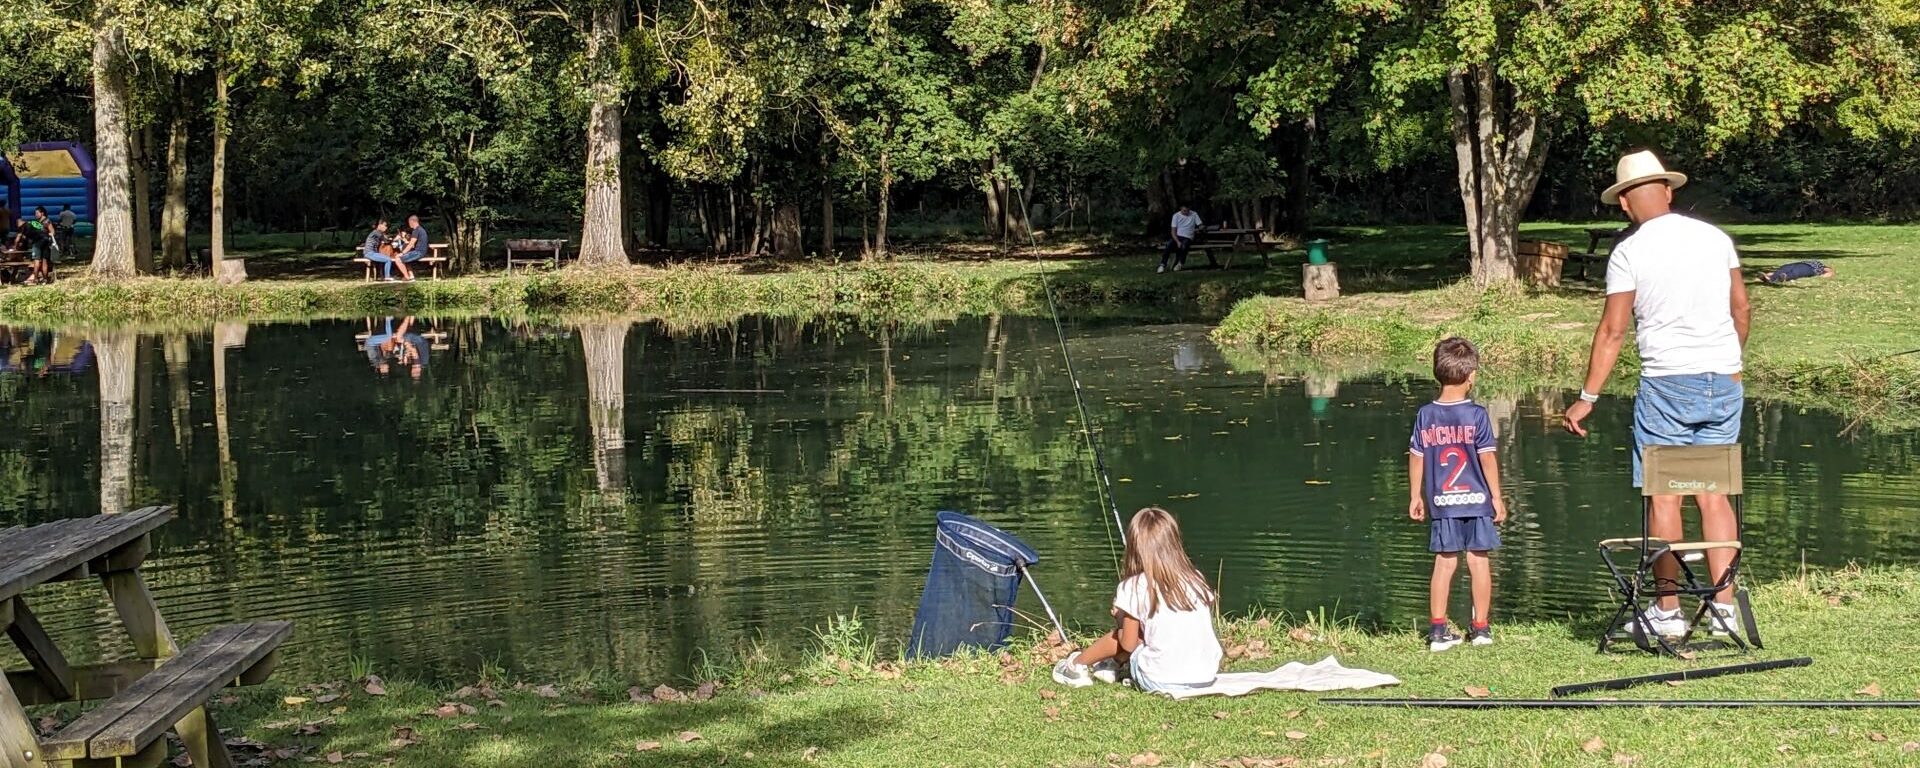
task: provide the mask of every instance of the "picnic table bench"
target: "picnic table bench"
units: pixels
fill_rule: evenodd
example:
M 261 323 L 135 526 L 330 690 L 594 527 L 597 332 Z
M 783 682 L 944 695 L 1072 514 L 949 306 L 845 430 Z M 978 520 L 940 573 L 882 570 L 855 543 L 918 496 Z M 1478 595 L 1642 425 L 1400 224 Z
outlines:
M 30 668 L 7 672 L 0 688 L 0 767 L 21 768 L 160 764 L 166 753 L 165 731 L 176 731 L 195 767 L 229 768 L 234 764 L 205 705 L 219 690 L 230 684 L 250 685 L 263 682 L 278 662 L 278 648 L 292 633 L 289 622 L 242 623 L 216 628 L 184 648 L 177 646 L 139 569 L 150 551 L 150 533 L 173 517 L 172 507 L 150 507 L 127 513 L 57 521 L 37 526 L 0 529 L 0 623 Z M 80 666 L 71 666 L 27 605 L 24 595 L 42 584 L 99 577 L 136 651 L 133 659 Z M 97 699 L 108 700 L 46 739 L 37 739 L 24 706 Z
M 1222 228 L 1207 232 L 1208 236 L 1228 237 L 1233 238 L 1225 244 L 1205 243 L 1210 247 L 1224 246 L 1225 258 L 1223 268 L 1231 269 L 1234 254 L 1246 250 L 1250 250 L 1258 254 L 1262 260 L 1263 268 L 1269 265 L 1269 259 L 1272 247 L 1260 239 L 1263 230 L 1256 228 Z
M 1585 230 L 1589 238 L 1589 245 L 1584 253 L 1569 254 L 1571 259 L 1580 263 L 1580 277 L 1584 280 L 1588 278 L 1587 270 L 1589 265 L 1598 263 L 1604 267 L 1610 255 L 1599 253 L 1599 247 L 1603 242 L 1609 244 L 1609 254 L 1612 245 L 1626 232 L 1628 228 L 1609 227 L 1607 228 L 1589 228 Z
M 558 268 L 563 256 L 567 242 L 563 239 L 510 239 L 505 241 L 507 272 L 510 276 L 514 266 L 518 264 L 529 267 L 540 264 L 545 264 L 551 268 Z
M 448 260 L 444 253 L 451 245 L 446 243 L 429 243 L 429 254 L 413 262 L 408 262 L 414 264 L 425 264 L 429 266 L 431 278 L 437 280 L 439 270 Z M 366 257 L 363 252 L 357 251 L 352 261 L 364 267 L 364 280 L 369 282 L 373 280 L 375 271 L 378 263 Z

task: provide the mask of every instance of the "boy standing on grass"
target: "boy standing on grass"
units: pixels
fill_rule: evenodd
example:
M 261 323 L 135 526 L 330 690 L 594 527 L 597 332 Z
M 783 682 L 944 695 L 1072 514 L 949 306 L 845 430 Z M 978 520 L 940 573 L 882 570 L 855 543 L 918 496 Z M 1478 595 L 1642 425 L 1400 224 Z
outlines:
M 1487 410 L 1468 399 L 1478 368 L 1477 350 L 1465 339 L 1454 337 L 1439 342 L 1434 351 L 1433 372 L 1441 388 L 1439 396 L 1418 411 L 1409 448 L 1410 493 L 1409 518 L 1430 521 L 1430 549 L 1435 555 L 1430 584 L 1429 650 L 1437 653 L 1461 644 L 1462 638 L 1450 628 L 1447 616 L 1451 586 L 1462 551 L 1467 554 L 1472 600 L 1472 618 L 1468 637 L 1473 645 L 1490 645 L 1493 641 L 1489 621 L 1492 585 L 1488 553 L 1501 544 L 1497 528 L 1507 515 L 1500 489 L 1495 436 Z

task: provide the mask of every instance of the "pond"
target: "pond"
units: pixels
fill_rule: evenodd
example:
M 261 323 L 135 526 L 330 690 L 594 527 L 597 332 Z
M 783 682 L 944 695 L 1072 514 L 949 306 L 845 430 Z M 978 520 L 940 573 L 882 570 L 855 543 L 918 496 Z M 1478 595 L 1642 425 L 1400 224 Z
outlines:
M 240 618 L 290 618 L 299 626 L 283 673 L 290 680 L 342 677 L 352 659 L 390 676 L 469 682 L 484 667 L 555 679 L 603 670 L 643 683 L 693 674 L 704 654 L 803 649 L 829 617 L 855 614 L 890 648 L 904 640 L 929 559 L 933 513 L 952 508 L 982 516 L 1027 539 L 1044 557 L 1034 573 L 1069 620 L 1089 627 L 1103 617 L 1115 570 L 1110 528 L 1049 320 L 1006 316 L 906 326 L 753 318 L 723 328 L 673 329 L 650 323 L 533 324 L 500 320 L 380 320 L 251 326 L 225 324 L 196 334 L 0 333 L 0 527 L 97 513 L 102 508 L 177 503 L 180 517 L 160 531 L 149 570 L 161 609 L 183 637 Z M 1425 614 L 1426 532 L 1405 518 L 1405 443 L 1415 409 L 1433 394 L 1427 381 L 1297 379 L 1235 369 L 1196 325 L 1102 325 L 1068 331 L 1123 511 L 1159 503 L 1181 517 L 1195 563 L 1220 582 L 1227 610 L 1328 611 L 1373 625 L 1415 627 Z M 1920 434 L 1854 430 L 1834 415 L 1754 402 L 1746 415 L 1749 571 L 1759 579 L 1792 575 L 1800 566 L 1911 560 L 1920 550 Z M 1628 487 L 1627 402 L 1606 401 L 1591 439 L 1565 436 L 1554 420 L 1566 392 L 1482 393 L 1496 419 L 1513 518 L 1497 561 L 1497 618 L 1598 618 L 1607 599 L 1594 541 L 1637 530 L 1638 499 Z M 34 605 L 57 636 L 97 632 L 112 614 L 98 588 L 55 587 Z

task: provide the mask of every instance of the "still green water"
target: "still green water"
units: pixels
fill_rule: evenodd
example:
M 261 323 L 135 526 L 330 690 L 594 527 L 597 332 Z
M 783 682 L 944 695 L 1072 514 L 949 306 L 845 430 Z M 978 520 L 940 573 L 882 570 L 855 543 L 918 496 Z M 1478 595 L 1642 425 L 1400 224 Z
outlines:
M 980 319 L 880 330 L 855 321 L 748 320 L 726 328 L 680 331 L 652 324 L 532 325 L 491 320 L 411 324 L 389 350 L 368 352 L 365 332 L 386 336 L 387 321 L 222 327 L 195 335 L 7 333 L 0 404 L 0 526 L 95 514 L 104 505 L 179 504 L 180 518 L 160 531 L 148 570 L 165 616 L 184 637 L 236 618 L 292 618 L 299 625 L 283 675 L 293 679 L 340 678 L 353 658 L 388 676 L 470 681 L 484 665 L 557 680 L 597 669 L 646 683 L 689 674 L 705 651 L 722 658 L 756 644 L 777 653 L 803 647 L 829 616 L 855 613 L 891 648 L 904 640 L 930 556 L 934 511 L 967 510 L 1021 535 L 1044 556 L 1034 573 L 1069 620 L 1090 627 L 1104 616 L 1115 569 L 1109 529 L 1050 322 L 1031 318 Z M 1124 512 L 1159 503 L 1181 517 L 1194 561 L 1220 581 L 1227 610 L 1331 611 L 1377 625 L 1414 627 L 1425 616 L 1426 529 L 1405 519 L 1405 444 L 1415 409 L 1433 394 L 1427 382 L 1301 380 L 1233 369 L 1197 325 L 1075 327 L 1069 334 Z M 1920 551 L 1920 434 L 1852 431 L 1835 415 L 1753 402 L 1746 417 L 1749 573 L 1767 579 L 1809 565 L 1909 561 Z M 1497 562 L 1495 621 L 1527 616 L 1599 621 L 1607 596 L 1593 542 L 1637 530 L 1638 499 L 1628 487 L 1628 402 L 1605 401 L 1591 439 L 1563 435 L 1555 420 L 1564 392 L 1480 393 L 1496 419 L 1512 515 Z M 124 653 L 118 642 L 87 641 L 113 620 L 98 586 L 73 583 L 35 591 L 35 607 L 66 645 L 106 657 Z

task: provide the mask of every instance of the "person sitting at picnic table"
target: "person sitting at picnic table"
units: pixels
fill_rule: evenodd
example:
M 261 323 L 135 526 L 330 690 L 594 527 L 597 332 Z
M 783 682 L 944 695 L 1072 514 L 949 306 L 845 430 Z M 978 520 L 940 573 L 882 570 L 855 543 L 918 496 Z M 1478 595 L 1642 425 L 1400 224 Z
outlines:
M 1769 272 L 1763 272 L 1760 277 L 1761 282 L 1772 284 L 1781 284 L 1795 280 L 1817 277 L 1832 277 L 1836 274 L 1833 268 L 1817 260 L 1806 260 L 1785 264 Z
M 384 281 L 394 283 L 393 270 L 397 265 L 404 280 L 410 283 L 414 278 L 406 263 L 397 259 L 397 251 L 387 235 L 388 221 L 384 218 L 379 218 L 363 242 L 362 254 L 370 261 L 382 264 Z
M 420 218 L 417 214 L 408 216 L 407 223 L 408 231 L 400 234 L 396 239 L 396 250 L 401 250 L 400 255 L 396 257 L 401 264 L 410 264 L 426 256 L 429 250 L 429 240 L 427 232 L 421 222 Z
M 1202 225 L 1201 217 L 1185 204 L 1172 217 L 1170 227 L 1170 236 L 1164 247 L 1157 274 L 1167 272 L 1169 258 L 1173 258 L 1173 271 L 1180 271 L 1184 266 L 1190 245 L 1194 239 L 1197 231 Z

